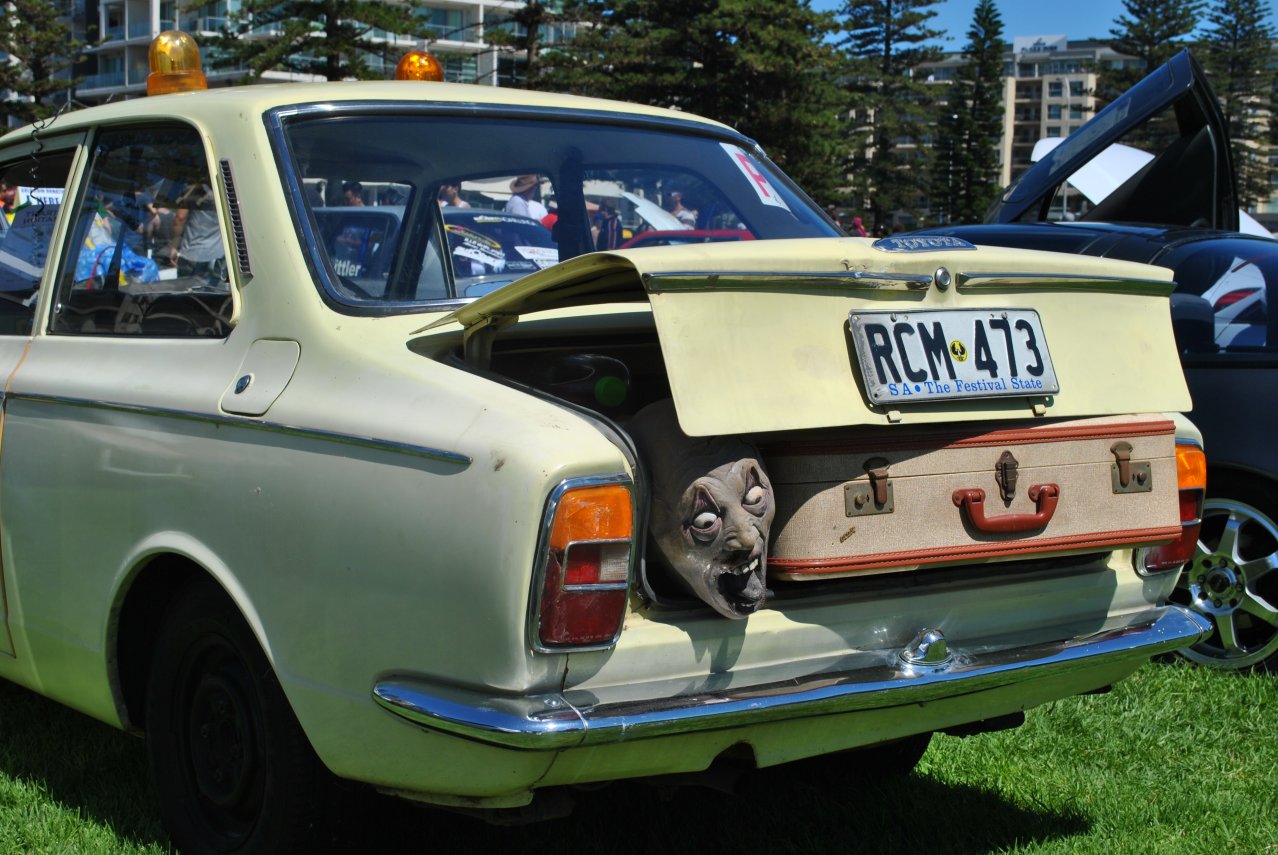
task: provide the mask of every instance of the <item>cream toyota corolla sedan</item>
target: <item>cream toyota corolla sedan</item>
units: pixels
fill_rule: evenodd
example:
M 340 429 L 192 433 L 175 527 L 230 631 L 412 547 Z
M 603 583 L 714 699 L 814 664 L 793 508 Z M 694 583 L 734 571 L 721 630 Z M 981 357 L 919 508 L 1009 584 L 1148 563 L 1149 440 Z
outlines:
M 1104 259 L 974 246 L 958 238 L 846 239 L 749 138 L 681 112 L 529 92 L 405 80 L 183 91 L 73 112 L 0 141 L 0 174 L 22 201 L 0 245 L 0 368 L 5 378 L 0 488 L 4 604 L 0 675 L 106 722 L 145 735 L 165 821 L 184 852 L 305 852 L 317 788 L 330 774 L 430 804 L 507 809 L 583 783 L 704 770 L 718 759 L 762 767 L 822 756 L 855 774 L 886 758 L 909 767 L 935 731 L 1014 725 L 1031 706 L 1121 681 L 1151 656 L 1198 642 L 1210 625 L 1166 599 L 1195 543 L 1205 470 L 1172 335 L 1167 269 Z M 646 230 L 676 231 L 655 212 L 678 192 L 690 229 L 751 239 L 618 249 Z M 153 49 L 169 60 L 153 89 L 183 89 L 189 45 L 170 33 Z

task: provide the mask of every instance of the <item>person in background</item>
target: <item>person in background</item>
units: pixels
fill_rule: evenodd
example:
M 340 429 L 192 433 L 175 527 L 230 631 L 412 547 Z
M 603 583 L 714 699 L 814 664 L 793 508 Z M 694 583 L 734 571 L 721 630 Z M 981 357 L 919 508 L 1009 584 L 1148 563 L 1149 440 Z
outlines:
M 468 208 L 472 206 L 460 197 L 460 187 L 456 184 L 446 183 L 441 185 L 437 198 L 441 206 L 448 207 Z
M 697 221 L 697 213 L 682 204 L 682 193 L 678 191 L 672 191 L 665 197 L 665 210 L 675 216 L 686 229 L 695 229 Z
M 345 204 L 349 206 L 364 206 L 363 187 L 358 181 L 352 181 L 342 184 L 342 191 Z
M 508 213 L 529 217 L 539 221 L 548 215 L 548 211 L 542 203 L 535 198 L 539 189 L 540 179 L 536 174 L 521 175 L 512 181 L 510 187 L 512 196 L 503 209 Z
M 605 201 L 600 204 L 599 211 L 598 231 L 595 242 L 595 250 L 604 251 L 617 248 L 622 241 L 621 225 L 617 210 L 611 203 Z
M 193 185 L 176 200 L 177 209 L 173 223 L 171 257 L 180 277 L 203 277 L 211 284 L 218 284 L 224 277 L 224 253 L 221 233 L 213 198 L 213 191 L 208 184 Z
M 859 216 L 853 216 L 852 221 L 853 229 L 856 236 L 863 237 L 869 237 L 869 233 L 863 223 L 862 218 Z

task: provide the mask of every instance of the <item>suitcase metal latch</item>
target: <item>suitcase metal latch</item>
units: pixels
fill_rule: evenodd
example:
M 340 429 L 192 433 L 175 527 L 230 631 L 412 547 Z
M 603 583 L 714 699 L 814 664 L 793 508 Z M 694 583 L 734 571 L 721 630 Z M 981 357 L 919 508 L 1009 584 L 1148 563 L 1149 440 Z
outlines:
M 1113 493 L 1119 494 L 1151 492 L 1152 488 L 1152 474 L 1149 462 L 1135 462 L 1131 460 L 1132 446 L 1129 442 L 1121 441 L 1111 446 L 1110 451 L 1115 457 L 1116 462 L 1111 468 Z
M 847 517 L 877 514 L 892 513 L 894 509 L 894 493 L 888 470 L 889 462 L 883 458 L 872 458 L 864 464 L 869 482 L 855 482 L 845 485 L 845 512 Z
M 1016 489 L 1018 470 L 1018 462 L 1010 450 L 1005 450 L 1000 456 L 995 466 L 995 479 L 999 487 L 1001 496 L 1005 503 L 1010 503 L 1016 494 Z

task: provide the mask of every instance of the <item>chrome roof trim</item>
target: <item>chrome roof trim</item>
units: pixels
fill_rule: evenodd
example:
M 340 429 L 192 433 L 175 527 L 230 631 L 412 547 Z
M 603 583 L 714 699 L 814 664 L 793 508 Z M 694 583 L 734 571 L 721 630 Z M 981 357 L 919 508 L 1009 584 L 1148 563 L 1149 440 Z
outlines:
M 164 408 L 58 396 L 9 392 L 9 400 L 21 400 L 156 416 L 284 434 L 380 450 L 386 450 L 468 467 L 473 461 L 471 457 L 456 452 L 373 437 L 359 436 L 268 421 Z
M 1177 283 L 1170 281 L 1076 274 L 1040 273 L 960 273 L 956 274 L 957 287 L 961 289 L 1052 289 L 1141 294 L 1156 296 L 1168 296 L 1175 288 Z

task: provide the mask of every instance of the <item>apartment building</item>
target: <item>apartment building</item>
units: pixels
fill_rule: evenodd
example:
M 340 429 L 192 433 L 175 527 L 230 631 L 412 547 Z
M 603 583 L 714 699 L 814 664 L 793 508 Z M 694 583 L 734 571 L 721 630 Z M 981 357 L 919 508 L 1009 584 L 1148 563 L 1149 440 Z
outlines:
M 91 37 L 95 30 L 102 43 L 89 50 L 85 68 L 76 72 L 84 78 L 75 91 L 75 99 L 84 104 L 143 94 L 148 70 L 147 50 L 153 37 L 164 30 L 179 29 L 195 34 L 214 35 L 238 8 L 241 0 L 220 0 L 200 6 L 174 0 L 72 0 Z M 428 0 L 420 11 L 433 34 L 427 46 L 443 63 L 447 80 L 496 86 L 508 82 L 517 71 L 517 59 L 508 52 L 498 51 L 486 38 L 492 27 L 509 27 L 508 15 L 523 5 L 522 0 Z M 414 37 L 377 30 L 369 34 L 370 45 L 386 49 L 384 56 L 370 54 L 370 65 L 389 74 L 399 55 L 422 44 Z M 212 69 L 206 59 L 206 71 L 210 86 L 226 85 L 243 77 L 243 68 Z M 270 81 L 309 80 L 312 76 L 270 71 L 263 78 Z M 271 33 L 264 27 L 247 38 Z M 551 42 L 561 34 L 549 33 Z
M 999 146 L 1002 185 L 1006 185 L 1028 170 L 1034 145 L 1039 139 L 1067 136 L 1092 117 L 1096 108 L 1095 90 L 1100 69 L 1139 66 L 1139 60 L 1117 53 L 1105 42 L 1097 40 L 1070 40 L 1066 35 L 1014 36 L 1004 58 L 1003 93 L 1003 131 Z M 949 53 L 939 62 L 924 65 L 919 71 L 930 83 L 949 83 L 966 60 L 961 53 Z

